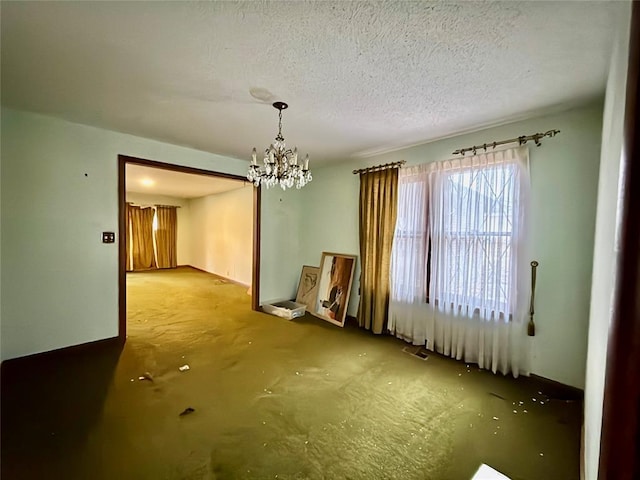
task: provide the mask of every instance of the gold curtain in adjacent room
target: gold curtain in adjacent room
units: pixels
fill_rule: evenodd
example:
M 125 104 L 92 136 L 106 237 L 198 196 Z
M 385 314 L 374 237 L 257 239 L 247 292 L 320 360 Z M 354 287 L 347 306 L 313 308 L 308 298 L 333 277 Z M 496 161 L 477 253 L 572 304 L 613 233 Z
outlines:
M 177 267 L 177 211 L 176 207 L 168 206 L 156 206 L 156 225 L 155 236 L 156 258 L 158 268 L 173 268 Z
M 358 312 L 358 321 L 360 326 L 379 334 L 386 330 L 390 290 L 390 267 L 392 246 L 397 216 L 398 168 L 391 168 L 360 174 L 360 249 L 361 267 L 360 290 L 361 294 Z
M 133 270 L 146 270 L 156 268 L 153 240 L 153 224 L 154 210 L 151 208 L 142 208 L 135 206 L 130 206 L 129 210 L 131 218 L 132 254 L 133 262 Z
M 133 269 L 131 251 L 132 240 L 131 229 L 131 209 L 132 205 L 128 201 L 125 205 L 125 232 L 126 254 L 126 271 L 132 271 Z

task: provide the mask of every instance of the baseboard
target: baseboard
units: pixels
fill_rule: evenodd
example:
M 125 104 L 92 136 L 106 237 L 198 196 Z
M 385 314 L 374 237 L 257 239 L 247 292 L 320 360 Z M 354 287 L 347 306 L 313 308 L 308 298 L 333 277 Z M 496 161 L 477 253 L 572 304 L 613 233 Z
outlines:
M 584 390 L 553 380 L 534 374 L 530 374 L 530 378 L 534 379 L 539 382 L 545 385 L 549 391 L 556 392 L 556 396 L 560 396 L 563 398 L 575 400 L 584 400 Z
M 93 351 L 105 348 L 110 348 L 124 343 L 120 337 L 109 337 L 111 338 L 97 340 L 84 343 L 36 353 L 4 360 L 1 364 L 2 369 L 9 367 L 13 364 L 34 361 L 43 361 L 50 357 L 56 357 L 83 354 Z
M 199 268 L 192 265 L 181 265 L 178 267 L 184 267 L 189 268 L 205 273 L 215 275 L 210 272 L 205 271 L 205 270 Z
M 224 276 L 216 273 L 210 272 L 192 265 L 180 265 L 183 267 L 189 267 L 195 270 L 212 275 L 234 284 L 247 288 L 251 288 L 251 285 Z

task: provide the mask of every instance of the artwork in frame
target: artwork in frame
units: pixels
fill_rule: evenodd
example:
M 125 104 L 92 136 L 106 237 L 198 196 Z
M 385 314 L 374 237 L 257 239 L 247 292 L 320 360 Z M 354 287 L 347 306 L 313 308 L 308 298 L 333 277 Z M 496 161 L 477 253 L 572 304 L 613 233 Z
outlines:
M 320 267 L 309 266 L 305 265 L 302 269 L 300 280 L 295 301 L 298 303 L 306 305 L 308 311 L 312 310 L 315 302 L 318 288 L 319 276 Z
M 348 299 L 349 300 L 356 260 L 357 256 L 335 253 L 323 252 L 320 267 L 318 290 L 316 299 L 311 313 L 336 325 L 343 327 L 346 318 Z

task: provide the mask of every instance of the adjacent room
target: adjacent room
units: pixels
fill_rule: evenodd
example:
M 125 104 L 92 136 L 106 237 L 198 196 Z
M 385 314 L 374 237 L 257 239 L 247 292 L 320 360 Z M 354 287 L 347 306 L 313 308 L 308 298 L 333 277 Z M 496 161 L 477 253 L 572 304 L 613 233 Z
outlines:
M 640 470 L 634 447 L 640 429 L 634 412 L 640 393 L 631 367 L 637 364 L 636 253 L 632 181 L 638 181 L 637 116 L 640 13 L 633 2 L 431 1 L 20 2 L 1 1 L 1 275 L 0 279 L 1 469 L 2 479 L 201 479 L 632 480 Z
M 253 258 L 253 230 L 254 220 L 253 203 L 254 189 L 247 181 L 212 175 L 196 174 L 128 162 L 125 167 L 125 208 L 121 213 L 125 215 L 126 277 L 126 325 L 127 337 L 143 338 L 147 343 L 160 342 L 171 332 L 177 338 L 184 331 L 183 324 L 191 315 L 188 307 L 179 312 L 170 306 L 187 297 L 195 288 L 191 281 L 201 279 L 216 290 L 216 295 L 224 299 L 230 291 L 242 289 L 247 296 L 246 309 L 251 310 Z M 202 323 L 195 328 L 207 327 L 205 318 Z

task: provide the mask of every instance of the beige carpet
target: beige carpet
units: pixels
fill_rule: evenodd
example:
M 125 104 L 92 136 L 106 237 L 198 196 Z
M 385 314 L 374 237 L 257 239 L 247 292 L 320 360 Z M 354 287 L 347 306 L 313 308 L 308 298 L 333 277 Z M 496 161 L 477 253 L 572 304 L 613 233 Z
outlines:
M 532 380 L 501 377 L 434 354 L 424 361 L 403 352 L 404 342 L 388 337 L 375 337 L 354 327 L 342 329 L 310 316 L 290 321 L 250 310 L 250 298 L 244 288 L 192 269 L 182 268 L 171 271 L 128 274 L 128 338 L 89 420 L 82 421 L 82 431 L 60 436 L 62 444 L 50 444 L 55 436 L 31 426 L 32 435 L 50 435 L 30 458 L 42 463 L 26 467 L 28 455 L 21 455 L 19 447 L 4 449 L 5 432 L 3 427 L 3 473 L 34 472 L 28 475 L 5 478 L 38 478 L 36 474 L 47 471 L 47 478 L 138 479 L 396 479 L 469 480 L 484 462 L 516 480 L 578 479 L 581 403 L 544 390 Z M 83 387 L 69 380 L 70 398 L 81 394 Z M 50 418 L 45 428 L 65 430 L 61 422 Z M 181 373 L 179 367 L 186 364 L 191 368 Z M 92 377 L 83 369 L 79 378 Z M 29 440 L 15 434 L 16 442 Z M 195 411 L 179 416 L 188 407 Z M 152 379 L 139 380 L 147 372 Z

